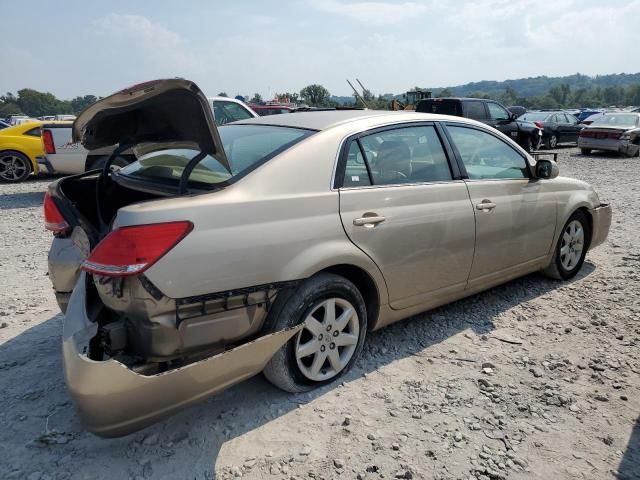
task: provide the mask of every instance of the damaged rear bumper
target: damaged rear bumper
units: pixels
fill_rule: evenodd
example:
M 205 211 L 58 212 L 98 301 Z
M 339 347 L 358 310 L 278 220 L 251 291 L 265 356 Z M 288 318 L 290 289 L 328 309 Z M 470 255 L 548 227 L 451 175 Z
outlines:
M 80 277 L 71 297 L 66 315 L 63 334 L 63 359 L 66 382 L 73 401 L 87 430 L 104 437 L 114 437 L 128 434 L 147 426 L 179 409 L 261 372 L 274 353 L 299 331 L 300 326 L 266 335 L 232 349 L 197 362 L 156 375 L 143 375 L 135 372 L 116 360 L 95 361 L 88 358 L 89 343 L 97 332 L 97 325 L 89 320 L 85 303 L 86 295 L 84 272 Z

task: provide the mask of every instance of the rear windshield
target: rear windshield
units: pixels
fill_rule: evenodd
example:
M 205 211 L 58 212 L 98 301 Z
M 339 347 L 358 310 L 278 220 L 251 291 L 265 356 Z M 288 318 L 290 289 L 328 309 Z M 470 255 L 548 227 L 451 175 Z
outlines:
M 638 123 L 638 115 L 630 114 L 607 114 L 593 120 L 592 126 L 604 126 L 627 127 L 635 127 Z
M 229 183 L 264 162 L 287 149 L 315 132 L 294 128 L 257 125 L 226 125 L 218 128 L 227 158 L 231 167 L 231 173 L 214 157 L 208 155 L 197 164 L 189 178 L 189 185 L 204 188 L 212 188 L 224 183 Z M 188 162 L 200 152 L 195 150 L 185 149 L 167 149 L 153 152 L 142 156 L 135 162 L 121 169 L 119 175 L 170 185 L 177 185 Z
M 519 117 L 520 120 L 531 121 L 544 121 L 548 116 L 549 118 L 550 114 L 546 112 L 529 112 Z

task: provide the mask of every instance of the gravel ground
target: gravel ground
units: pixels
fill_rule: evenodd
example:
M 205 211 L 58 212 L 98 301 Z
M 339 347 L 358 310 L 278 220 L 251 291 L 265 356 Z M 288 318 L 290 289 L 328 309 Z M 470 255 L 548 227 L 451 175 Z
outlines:
M 580 275 L 569 283 L 557 283 L 535 274 L 370 334 L 362 358 L 343 383 L 302 395 L 284 394 L 257 377 L 127 438 L 102 440 L 82 430 L 64 387 L 60 353 L 61 319 L 46 274 L 46 256 L 51 236 L 42 229 L 41 202 L 48 180 L 33 180 L 17 186 L 0 185 L 0 402 L 0 479 L 225 479 L 234 477 L 288 479 L 395 479 L 640 479 L 640 219 L 637 205 L 640 198 L 640 161 L 608 155 L 586 157 L 569 148 L 560 150 L 560 173 L 589 181 L 614 208 L 614 218 L 608 243 L 591 252 Z

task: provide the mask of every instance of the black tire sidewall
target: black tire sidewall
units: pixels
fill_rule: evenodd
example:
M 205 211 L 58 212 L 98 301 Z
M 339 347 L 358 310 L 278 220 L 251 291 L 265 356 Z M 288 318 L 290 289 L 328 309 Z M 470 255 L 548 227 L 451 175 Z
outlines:
M 353 305 L 358 315 L 360 331 L 357 345 L 352 357 L 347 365 L 336 377 L 320 382 L 311 380 L 304 376 L 298 367 L 295 352 L 297 334 L 275 355 L 281 355 L 288 374 L 296 385 L 302 390 L 314 388 L 331 383 L 348 372 L 356 361 L 362 349 L 366 335 L 367 326 L 366 307 L 361 294 L 353 284 L 343 277 L 337 275 L 323 273 L 306 280 L 294 293 L 288 296 L 281 308 L 274 308 L 274 312 L 277 316 L 272 328 L 276 331 L 296 326 L 302 323 L 308 314 L 320 303 L 328 298 L 343 298 Z
M 29 158 L 25 155 L 20 152 L 16 151 L 7 150 L 0 153 L 0 158 L 3 158 L 7 156 L 14 156 L 20 159 L 26 166 L 26 171 L 24 175 L 18 179 L 12 180 L 7 179 L 0 177 L 0 182 L 7 183 L 19 183 L 25 181 L 29 176 L 33 170 L 32 164 Z
M 546 145 L 548 149 L 553 149 L 553 148 L 557 147 L 558 139 L 557 135 L 555 133 L 551 133 L 547 138 Z M 556 144 L 552 145 L 552 138 L 554 138 L 555 136 L 555 143 Z
M 586 214 L 581 211 L 575 211 L 564 225 L 560 233 L 557 243 L 554 258 L 558 272 L 563 280 L 567 280 L 573 278 L 581 269 L 585 260 L 587 252 L 591 239 L 591 232 Z M 577 220 L 581 223 L 584 233 L 584 247 L 579 260 L 577 264 L 570 270 L 565 269 L 561 261 L 561 256 L 560 252 L 562 244 L 562 238 L 567 227 L 573 220 Z

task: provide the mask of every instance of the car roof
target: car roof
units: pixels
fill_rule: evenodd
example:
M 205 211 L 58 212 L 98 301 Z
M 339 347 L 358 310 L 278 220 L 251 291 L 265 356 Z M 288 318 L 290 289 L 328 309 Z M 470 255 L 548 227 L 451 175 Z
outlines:
M 461 121 L 467 119 L 442 115 L 401 111 L 365 110 L 330 110 L 326 111 L 314 111 L 290 113 L 255 118 L 234 122 L 234 124 L 257 124 L 300 128 L 321 131 L 350 123 L 366 123 L 372 126 L 383 124 L 395 121 L 433 121 L 437 120 L 446 121 Z M 468 123 L 476 123 L 472 121 Z

